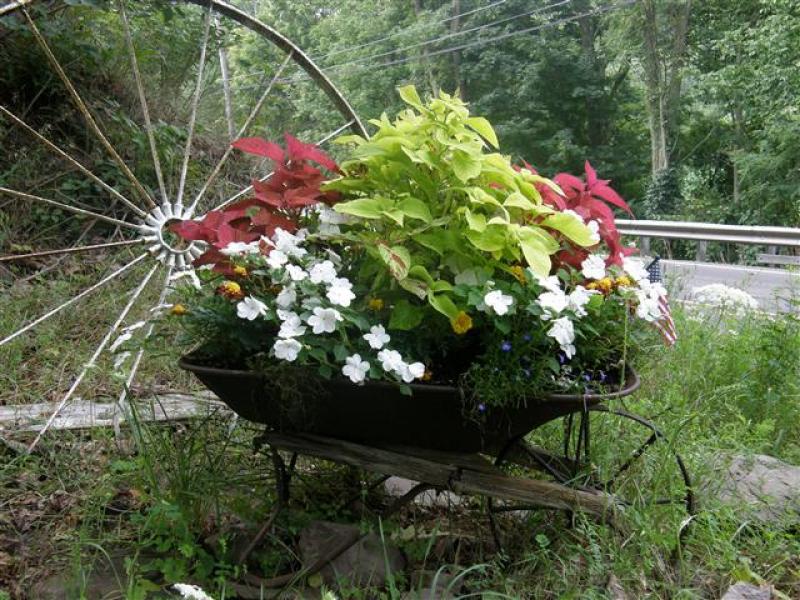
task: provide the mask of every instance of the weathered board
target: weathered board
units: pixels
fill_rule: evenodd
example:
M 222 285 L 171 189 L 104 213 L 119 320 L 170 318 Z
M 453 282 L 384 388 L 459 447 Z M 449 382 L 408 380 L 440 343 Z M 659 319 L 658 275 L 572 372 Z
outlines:
M 133 400 L 139 420 L 144 422 L 171 421 L 206 416 L 212 413 L 223 411 L 230 412 L 228 408 L 213 395 L 208 393 L 194 394 L 167 393 Z M 98 427 L 111 427 L 126 420 L 126 416 L 114 402 L 98 402 L 76 398 L 64 406 L 49 429 L 56 430 L 83 429 Z M 56 408 L 58 402 L 21 405 L 0 406 L 0 432 L 38 432 Z

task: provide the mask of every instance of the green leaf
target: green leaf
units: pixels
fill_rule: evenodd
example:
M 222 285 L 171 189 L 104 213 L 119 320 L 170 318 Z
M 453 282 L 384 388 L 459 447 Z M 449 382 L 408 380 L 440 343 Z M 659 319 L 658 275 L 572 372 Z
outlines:
M 344 362 L 346 358 L 350 355 L 350 353 L 344 344 L 339 344 L 334 345 L 333 352 L 335 359 L 339 362 Z M 314 356 L 313 352 L 310 353 Z
M 474 246 L 480 250 L 488 252 L 494 252 L 502 250 L 506 245 L 506 233 L 507 229 L 503 226 L 497 225 L 487 226 L 485 231 L 481 232 L 469 231 L 465 232 L 465 236 L 470 242 Z
M 396 303 L 391 313 L 390 320 L 388 325 L 389 329 L 402 330 L 411 330 L 415 328 L 422 322 L 424 315 L 424 309 L 418 306 L 413 305 L 405 299 L 403 299 Z
M 454 173 L 459 180 L 465 183 L 481 174 L 482 165 L 480 159 L 470 155 L 462 150 L 455 150 L 452 157 L 451 164 Z
M 412 197 L 408 197 L 403 199 L 396 205 L 396 209 L 402 213 L 407 217 L 420 220 L 426 223 L 430 223 L 432 220 L 432 216 L 428 205 L 423 201 L 417 198 Z
M 513 207 L 531 211 L 536 209 L 536 205 L 519 192 L 512 192 L 503 203 L 503 206 L 508 207 Z
M 423 109 L 423 103 L 414 85 L 405 85 L 397 88 L 400 96 L 403 101 L 417 109 Z
M 597 240 L 592 238 L 589 228 L 572 215 L 561 213 L 555 213 L 545 218 L 541 223 L 542 226 L 546 226 L 559 231 L 576 244 L 583 246 L 591 246 L 597 243 Z
M 391 202 L 385 198 L 378 197 L 372 198 L 362 198 L 353 200 L 346 202 L 341 202 L 334 205 L 334 210 L 341 213 L 369 219 L 379 219 L 385 210 L 391 209 Z
M 429 285 L 433 285 L 434 281 L 433 278 L 424 266 L 420 265 L 415 265 L 410 268 L 408 273 L 409 277 L 413 277 L 423 281 Z
M 398 282 L 401 287 L 421 299 L 425 299 L 430 289 L 427 283 L 415 278 L 408 277 Z
M 450 247 L 450 238 L 445 230 L 440 229 L 440 230 L 418 234 L 414 237 L 414 241 L 423 246 L 441 255 L 445 254 Z
M 378 247 L 381 257 L 387 265 L 392 275 L 398 280 L 402 280 L 407 277 L 411 264 L 411 259 L 409 251 L 405 248 L 398 245 L 390 247 L 384 243 L 380 243 Z
M 444 294 L 438 294 L 430 293 L 428 296 L 428 301 L 433 308 L 450 319 L 452 319 L 456 317 L 459 311 L 458 307 L 453 302 L 450 297 Z
M 396 209 L 382 211 L 382 215 L 390 219 L 395 222 L 398 226 L 402 227 L 404 220 L 404 213 Z
M 465 218 L 470 229 L 477 232 L 483 232 L 486 228 L 486 219 L 484 215 L 479 213 L 472 213 L 469 209 L 465 209 L 464 214 Z
M 465 120 L 466 125 L 483 137 L 489 144 L 495 148 L 499 148 L 499 143 L 496 134 L 489 121 L 482 117 L 471 117 Z

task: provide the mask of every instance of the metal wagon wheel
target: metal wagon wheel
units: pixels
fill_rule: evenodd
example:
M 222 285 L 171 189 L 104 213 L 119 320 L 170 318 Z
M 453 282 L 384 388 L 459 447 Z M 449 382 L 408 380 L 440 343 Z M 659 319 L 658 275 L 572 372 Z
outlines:
M 512 441 L 497 456 L 495 465 L 520 477 L 544 478 L 568 486 L 586 490 L 595 490 L 613 494 L 619 503 L 624 528 L 656 536 L 666 545 L 676 545 L 680 543 L 695 508 L 691 479 L 682 457 L 676 452 L 667 436 L 650 421 L 626 410 L 608 407 L 604 404 L 594 404 L 542 426 L 524 438 Z M 537 507 L 495 501 L 488 499 L 487 509 L 493 536 L 499 549 L 513 546 L 513 537 L 532 533 L 521 525 L 526 522 L 540 527 L 548 521 L 534 518 L 540 511 Z
M 191 261 L 202 252 L 197 243 L 179 244 L 166 228 L 173 220 L 197 217 L 248 196 L 254 176 L 266 180 L 264 165 L 233 157 L 229 141 L 251 134 L 275 139 L 287 130 L 306 141 L 323 144 L 345 130 L 367 135 L 356 114 L 335 86 L 300 48 L 262 21 L 221 0 L 187 0 L 180 2 L 110 0 L 93 7 L 29 0 L 0 4 L 0 40 L 5 44 L 19 44 L 20 53 L 48 69 L 47 84 L 30 97 L 16 97 L 10 86 L 0 95 L 0 134 L 23 136 L 53 160 L 46 181 L 71 181 L 57 189 L 56 198 L 31 187 L 0 185 L 0 210 L 7 206 L 54 210 L 58 215 L 56 226 L 65 228 L 69 219 L 81 218 L 86 226 L 65 248 L 37 248 L 34 238 L 23 251 L 0 250 L 0 269 L 30 261 L 59 260 L 69 254 L 80 254 L 83 263 L 108 261 L 95 280 L 74 291 L 62 302 L 44 303 L 38 317 L 20 313 L 12 328 L 6 318 L 0 322 L 0 361 L 8 367 L 7 390 L 0 389 L 0 404 L 13 402 L 19 377 L 33 379 L 26 365 L 30 356 L 45 349 L 31 339 L 31 332 L 43 323 L 60 321 L 77 303 L 104 302 L 111 305 L 107 317 L 62 335 L 95 337 L 96 345 L 87 360 L 72 365 L 74 378 L 54 378 L 56 408 L 44 420 L 30 448 L 35 446 L 67 404 L 100 373 L 109 372 L 110 352 L 120 339 L 146 339 L 153 335 L 152 315 L 167 303 L 176 279 L 193 275 Z M 142 361 L 142 350 L 133 350 L 123 368 L 117 403 L 122 407 Z M 80 144 L 88 138 L 106 157 L 89 165 Z M 74 73 L 77 54 L 92 56 L 91 73 Z M 10 299 L 15 284 L 3 288 L 3 304 L 13 318 Z M 314 110 L 292 116 L 298 97 Z M 62 119 L 67 104 L 83 131 Z M 57 356 L 50 364 L 59 369 L 73 357 Z M 61 97 L 61 104 L 47 108 L 44 97 Z M 28 157 L 6 166 L 12 174 Z M 26 283 L 26 290 L 42 279 L 33 274 Z M 103 225 L 107 228 L 91 239 L 90 233 Z M 79 46 L 72 54 L 66 40 Z M 72 136 L 60 132 L 72 126 Z M 79 174 L 84 183 L 73 184 Z

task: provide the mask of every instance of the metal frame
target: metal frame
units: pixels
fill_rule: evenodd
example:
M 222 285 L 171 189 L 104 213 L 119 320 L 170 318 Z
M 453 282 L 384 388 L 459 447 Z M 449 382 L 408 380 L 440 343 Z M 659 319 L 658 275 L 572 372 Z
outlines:
M 620 219 L 616 221 L 617 228 L 622 234 L 654 238 L 711 241 L 756 245 L 800 247 L 800 228 L 768 226 L 746 226 L 677 221 L 631 220 Z

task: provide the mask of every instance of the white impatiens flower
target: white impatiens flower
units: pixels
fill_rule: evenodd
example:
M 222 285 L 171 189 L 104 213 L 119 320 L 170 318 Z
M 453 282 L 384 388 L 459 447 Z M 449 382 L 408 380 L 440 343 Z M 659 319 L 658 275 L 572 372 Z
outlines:
M 277 306 L 282 309 L 287 309 L 291 307 L 296 301 L 297 295 L 294 287 L 290 286 L 285 286 L 281 291 L 276 297 L 275 301 Z
M 372 326 L 369 333 L 362 336 L 369 344 L 371 348 L 379 350 L 390 341 L 390 337 L 386 332 L 382 325 L 375 325 L 377 326 Z
M 588 279 L 593 279 L 597 280 L 606 277 L 606 265 L 605 260 L 602 256 L 595 254 L 590 254 L 581 264 L 581 272 L 584 277 Z
M 268 266 L 274 269 L 279 269 L 288 262 L 288 256 L 283 252 L 279 250 L 271 250 L 266 259 L 266 261 Z
M 547 291 L 555 293 L 561 292 L 561 282 L 559 278 L 555 275 L 544 277 L 539 276 L 538 274 L 533 274 L 538 284 L 543 287 Z
M 292 362 L 297 359 L 298 354 L 302 348 L 302 345 L 296 339 L 281 339 L 276 341 L 273 347 L 274 354 L 276 358 L 290 362 Z
M 177 583 L 172 586 L 174 590 L 181 594 L 181 597 L 188 600 L 215 600 L 198 586 L 194 585 Z
M 226 256 L 236 256 L 246 254 L 255 254 L 259 253 L 259 244 L 257 241 L 248 243 L 242 242 L 231 242 L 226 247 L 221 249 L 220 253 Z
M 405 364 L 399 352 L 394 350 L 384 349 L 377 354 L 378 359 L 381 361 L 382 367 L 386 372 L 398 372 Z
M 569 298 L 560 289 L 554 292 L 550 291 L 542 293 L 535 302 L 543 309 L 542 320 L 548 320 L 556 316 L 566 309 L 569 304 Z
M 505 315 L 513 304 L 513 297 L 505 294 L 498 290 L 490 291 L 485 295 L 483 300 L 486 305 L 492 308 L 495 313 L 500 316 Z
M 285 268 L 288 273 L 290 277 L 293 281 L 298 282 L 303 280 L 307 278 L 308 274 L 303 268 L 296 265 L 289 264 Z
M 336 309 L 330 308 L 315 307 L 311 316 L 307 320 L 308 324 L 312 326 L 312 330 L 314 334 L 331 333 L 335 331 L 337 321 L 342 321 L 343 317 Z
M 599 229 L 599 223 L 595 220 L 590 220 L 586 225 L 590 231 L 590 235 L 592 239 L 595 243 L 599 243 L 601 240 Z
M 248 296 L 237 304 L 237 316 L 243 319 L 249 320 L 251 321 L 267 313 L 267 305 L 254 297 Z
M 566 317 L 562 317 L 554 320 L 551 327 L 547 332 L 547 336 L 554 338 L 567 358 L 571 358 L 575 352 L 575 347 L 573 344 L 575 337 L 574 327 L 572 322 Z
M 339 225 L 351 222 L 352 218 L 348 215 L 338 212 L 323 204 L 321 204 L 318 210 L 319 218 L 319 226 L 317 231 L 317 235 L 324 236 L 338 235 L 340 232 Z
M 289 311 L 278 311 L 278 315 L 282 322 L 281 326 L 277 335 L 282 338 L 293 338 L 304 334 L 306 330 L 306 327 L 302 325 L 302 322 L 300 318 L 296 313 Z
M 649 280 L 649 273 L 645 267 L 643 262 L 641 259 L 632 257 L 622 257 L 623 268 L 635 281 L 640 282 L 643 280 Z
M 280 228 L 277 228 L 272 238 L 274 244 L 276 249 L 284 253 L 288 256 L 296 258 L 301 258 L 307 254 L 307 249 L 300 247 L 305 236 L 301 229 L 294 235 Z
M 329 259 L 316 264 L 311 267 L 308 272 L 311 283 L 318 284 L 323 283 L 328 284 L 332 283 L 337 277 L 336 269 L 333 263 Z
M 351 301 L 355 298 L 355 294 L 352 291 L 352 283 L 345 278 L 336 278 L 331 283 L 326 294 L 328 300 L 334 304 L 346 307 L 350 306 Z
M 419 379 L 423 377 L 425 372 L 425 368 L 424 363 L 419 362 L 408 364 L 404 363 L 399 367 L 398 373 L 403 381 L 406 383 L 410 383 L 415 379 Z
M 361 359 L 360 354 L 354 354 L 346 358 L 346 363 L 342 368 L 342 373 L 354 383 L 363 383 L 370 368 L 370 363 Z
M 582 317 L 587 315 L 585 308 L 592 296 L 599 292 L 588 290 L 584 287 L 579 285 L 568 295 L 569 308 L 574 311 L 575 315 L 579 317 Z

